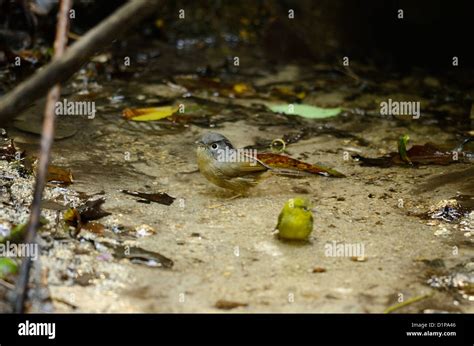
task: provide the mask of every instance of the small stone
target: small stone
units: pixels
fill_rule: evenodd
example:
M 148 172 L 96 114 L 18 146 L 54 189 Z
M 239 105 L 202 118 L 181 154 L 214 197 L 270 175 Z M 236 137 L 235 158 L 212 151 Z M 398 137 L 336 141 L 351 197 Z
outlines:
M 447 236 L 451 234 L 451 230 L 450 232 L 447 228 L 443 227 L 434 232 L 434 235 L 437 236 Z
M 315 273 L 323 273 L 327 271 L 325 268 L 321 267 L 317 267 L 313 268 L 312 272 Z
M 151 226 L 144 224 L 140 225 L 135 228 L 136 234 L 139 237 L 144 237 L 152 235 L 156 233 L 156 232 Z
M 294 186 L 293 188 L 292 186 L 292 191 L 299 194 L 309 194 L 310 192 L 309 190 L 303 187 L 298 186 Z
M 350 257 L 351 261 L 358 262 L 365 262 L 367 261 L 367 257 L 365 256 L 354 256 Z

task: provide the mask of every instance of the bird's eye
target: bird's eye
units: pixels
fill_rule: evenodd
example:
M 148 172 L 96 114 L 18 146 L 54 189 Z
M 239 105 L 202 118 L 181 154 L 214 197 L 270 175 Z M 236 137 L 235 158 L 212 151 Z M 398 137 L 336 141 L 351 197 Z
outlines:
M 213 143 L 211 146 L 212 149 L 215 150 L 219 147 L 218 146 L 216 143 Z

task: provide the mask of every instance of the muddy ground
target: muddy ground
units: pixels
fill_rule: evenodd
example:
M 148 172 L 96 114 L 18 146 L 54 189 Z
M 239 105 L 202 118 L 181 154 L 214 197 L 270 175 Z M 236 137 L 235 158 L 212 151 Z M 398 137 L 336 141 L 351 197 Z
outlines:
M 160 57 L 164 61 L 125 79 L 97 79 L 97 86 L 90 82 L 85 87 L 80 73 L 65 87 L 63 97 L 93 100 L 99 105 L 95 119 L 72 116 L 58 117 L 60 131 L 52 155 L 53 164 L 72 169 L 75 182 L 64 190 L 49 186 L 45 198 L 65 206 L 87 195 L 99 194 L 106 199 L 103 209 L 112 214 L 98 220 L 107 230 L 98 234 L 83 229 L 76 238 L 63 231 L 61 210 L 45 210 L 45 214 L 51 221 L 41 232 L 42 254 L 35 271 L 47 293 L 29 308 L 33 311 L 77 312 L 216 312 L 230 306 L 235 312 L 380 312 L 402 301 L 425 295 L 424 299 L 396 310 L 400 312 L 474 312 L 472 289 L 474 268 L 474 212 L 452 222 L 423 217 L 433 205 L 458 196 L 474 197 L 474 166 L 470 163 L 459 163 L 446 166 L 363 167 L 351 155 L 375 157 L 397 150 L 397 140 L 401 134 L 409 133 L 413 144 L 433 142 L 452 149 L 458 142 L 461 125 L 455 116 L 466 111 L 465 103 L 456 98 L 443 102 L 448 92 L 437 79 L 422 73 L 408 78 L 389 77 L 375 83 L 377 90 L 360 88 L 360 83 L 343 74 L 322 72 L 319 67 L 273 66 L 254 76 L 255 65 L 242 63 L 240 81 L 262 85 L 283 81 L 291 87 L 311 83 L 318 86 L 307 92 L 304 103 L 328 107 L 341 106 L 345 110 L 338 117 L 322 120 L 297 119 L 265 111 L 259 106 L 269 101 L 265 98 L 228 98 L 199 88 L 192 93 L 213 103 L 215 112 L 203 111 L 195 119 L 172 127 L 167 119 L 157 122 L 131 122 L 120 117 L 124 108 L 159 104 L 163 98 L 176 98 L 174 103 L 196 101 L 181 97 L 180 91 L 164 81 L 167 60 Z M 232 195 L 210 184 L 197 171 L 194 142 L 207 131 L 221 132 L 238 147 L 266 143 L 289 134 L 303 134 L 301 140 L 287 146 L 287 154 L 311 163 L 320 163 L 338 170 L 348 177 L 339 179 L 317 176 L 296 179 L 271 175 L 246 197 L 231 199 Z M 308 243 L 285 243 L 272 235 L 282 205 L 294 196 L 305 196 L 315 203 L 314 230 Z M 173 260 L 172 268 L 155 267 L 111 256 L 109 248 L 100 245 L 109 242 L 138 246 Z M 380 100 L 391 98 L 422 100 L 422 116 L 419 120 L 378 115 Z M 7 133 L 30 155 L 37 155 L 39 137 L 19 126 L 10 126 Z M 165 192 L 177 199 L 170 205 L 138 203 L 137 198 L 121 193 L 122 189 L 147 192 Z M 334 243 L 363 244 L 365 252 L 359 259 L 348 256 L 327 257 L 324 246 Z M 195 68 L 194 56 L 185 56 L 173 70 L 175 74 Z M 20 117 L 34 124 L 41 114 L 42 104 L 38 103 Z M 152 227 L 155 233 L 141 237 L 133 230 L 143 224 Z M 16 177 L 18 185 L 31 192 L 32 177 Z M 315 72 L 313 81 L 302 81 L 309 70 Z M 435 102 L 424 93 L 436 90 Z M 84 96 L 78 91 L 89 90 Z M 442 114 L 432 111 L 436 107 Z

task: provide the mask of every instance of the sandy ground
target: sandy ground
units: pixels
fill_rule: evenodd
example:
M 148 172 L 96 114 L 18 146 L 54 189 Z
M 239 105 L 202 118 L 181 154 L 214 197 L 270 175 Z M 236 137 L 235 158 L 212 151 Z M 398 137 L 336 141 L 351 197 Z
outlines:
M 450 311 L 474 312 L 473 302 L 456 291 L 432 288 L 427 282 L 434 270 L 449 273 L 457 265 L 464 264 L 472 270 L 472 222 L 470 232 L 455 223 L 423 219 L 412 214 L 428 212 L 429 206 L 459 194 L 474 195 L 474 166 L 466 164 L 412 168 L 364 168 L 344 153 L 358 153 L 374 157 L 396 149 L 396 138 L 409 129 L 402 124 L 384 119 L 352 116 L 327 122 L 336 128 L 348 130 L 367 140 L 371 145 L 362 146 L 355 140 L 324 134 L 311 137 L 289 146 L 288 153 L 307 162 L 321 163 L 343 172 L 348 177 L 339 179 L 316 176 L 298 179 L 269 176 L 246 198 L 229 199 L 229 194 L 207 182 L 197 171 L 194 141 L 208 130 L 192 125 L 180 134 L 163 134 L 148 124 L 132 126 L 120 119 L 116 111 L 82 123 L 79 131 L 74 137 L 56 142 L 52 162 L 72 169 L 75 179 L 71 189 L 89 194 L 105 191 L 105 209 L 113 214 L 100 220 L 109 228 L 119 225 L 132 228 L 145 224 L 153 227 L 157 234 L 133 239 L 129 242 L 162 254 L 174 261 L 172 269 L 154 268 L 132 263 L 128 260 L 107 259 L 88 242 L 69 239 L 54 240 L 40 259 L 55 311 L 94 312 L 217 312 L 216 302 L 224 300 L 243 304 L 230 311 L 237 312 L 383 312 L 387 307 L 427 293 L 432 296 L 398 310 L 404 312 Z M 303 244 L 281 242 L 272 235 L 280 209 L 288 199 L 301 194 L 312 200 L 315 206 L 314 229 L 310 242 Z M 290 131 L 286 126 L 257 127 L 242 120 L 236 123 L 226 122 L 213 129 L 227 136 L 239 147 L 254 144 L 256 139 L 275 139 Z M 120 189 L 154 192 L 163 191 L 177 198 L 171 206 L 137 203 L 135 198 L 121 193 Z M 357 260 L 349 256 L 328 257 L 325 251 L 332 242 L 364 246 L 365 255 Z M 441 143 L 453 139 L 435 126 L 423 125 L 411 136 L 413 144 L 431 141 L 433 132 Z M 34 148 L 35 136 L 12 130 L 11 134 L 26 147 Z M 431 264 L 441 262 L 441 270 Z

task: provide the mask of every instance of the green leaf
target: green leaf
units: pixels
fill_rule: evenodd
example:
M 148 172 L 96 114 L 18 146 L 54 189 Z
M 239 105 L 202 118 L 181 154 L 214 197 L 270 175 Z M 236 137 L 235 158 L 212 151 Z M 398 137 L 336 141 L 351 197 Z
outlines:
M 269 107 L 273 112 L 282 113 L 290 115 L 298 115 L 306 118 L 313 119 L 318 119 L 332 117 L 336 116 L 341 113 L 341 108 L 323 108 L 302 104 L 280 104 Z
M 26 223 L 24 224 L 20 224 L 14 227 L 6 234 L 2 236 L 0 236 L 0 244 L 7 242 L 5 241 L 17 242 L 21 241 L 21 240 L 26 229 L 27 224 Z
M 15 274 L 18 272 L 18 267 L 17 263 L 13 260 L 9 258 L 0 258 L 0 279 L 3 279 L 10 275 Z
M 24 224 L 19 224 L 13 227 L 10 231 L 3 235 L 0 235 L 0 244 L 4 243 L 8 241 L 16 243 L 21 242 L 27 229 L 27 223 L 22 223 Z M 45 217 L 41 216 L 40 219 L 40 225 L 42 226 L 47 225 L 48 221 Z
M 410 138 L 408 134 L 406 134 L 401 136 L 400 137 L 398 143 L 398 150 L 401 160 L 410 164 L 412 164 L 411 160 L 410 159 L 408 156 L 406 147 Z

